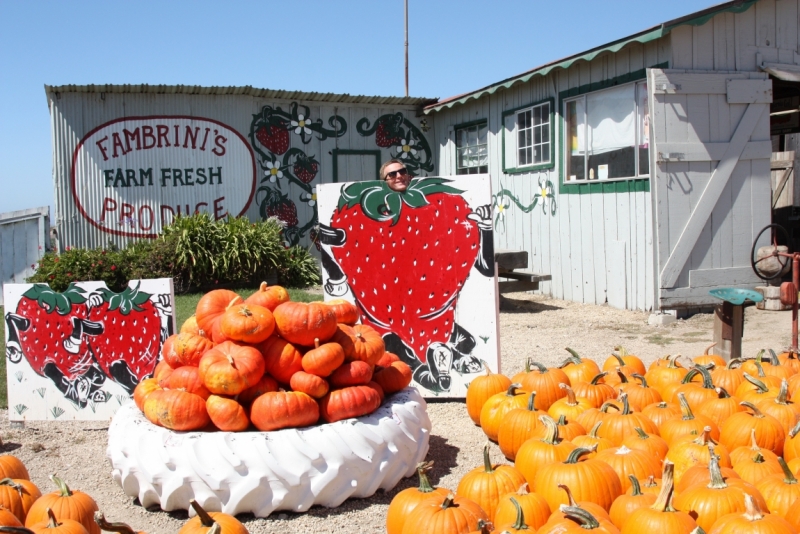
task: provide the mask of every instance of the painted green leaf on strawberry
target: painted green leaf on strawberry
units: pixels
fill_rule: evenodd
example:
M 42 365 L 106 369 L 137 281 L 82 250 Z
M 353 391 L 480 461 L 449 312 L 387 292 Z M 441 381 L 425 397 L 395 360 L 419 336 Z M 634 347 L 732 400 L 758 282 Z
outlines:
M 108 304 L 108 311 L 119 311 L 122 315 L 127 315 L 134 311 L 138 312 L 143 311 L 141 305 L 148 301 L 151 295 L 145 292 L 139 291 L 139 283 L 134 288 L 128 287 L 120 293 L 116 293 L 106 288 L 103 288 L 99 290 L 104 302 Z
M 72 283 L 68 287 L 64 292 L 60 293 L 54 291 L 46 284 L 35 284 L 23 294 L 23 296 L 38 303 L 47 313 L 51 313 L 55 311 L 60 315 L 70 315 L 73 305 L 78 304 L 83 304 L 87 299 L 82 295 L 86 291 Z
M 392 190 L 386 182 L 357 182 L 345 187 L 340 196 L 338 207 L 340 211 L 345 207 L 350 208 L 360 204 L 363 213 L 370 218 L 377 221 L 384 221 L 391 220 L 393 225 L 398 222 L 404 204 L 412 208 L 418 208 L 428 204 L 428 195 L 439 193 L 461 195 L 463 191 L 446 184 L 452 181 L 434 176 L 433 178 L 419 178 L 413 179 L 407 189 L 403 192 Z

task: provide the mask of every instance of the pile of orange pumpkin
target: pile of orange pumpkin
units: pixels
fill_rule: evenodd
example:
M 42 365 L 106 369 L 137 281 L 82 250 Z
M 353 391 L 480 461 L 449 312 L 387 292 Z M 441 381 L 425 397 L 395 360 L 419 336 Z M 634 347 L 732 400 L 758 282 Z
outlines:
M 156 366 L 153 377 L 140 381 L 134 392 L 134 401 L 153 424 L 180 431 L 199 430 L 245 431 L 252 427 L 262 431 L 305 426 L 366 415 L 378 409 L 386 395 L 399 391 L 411 383 L 411 368 L 386 350 L 381 335 L 370 327 L 358 324 L 360 314 L 353 304 L 341 299 L 325 302 L 293 302 L 284 288 L 262 283 L 260 289 L 244 300 L 233 291 L 222 289 L 210 291 L 199 300 L 195 315 L 182 325 L 179 333 L 168 338 L 161 347 L 162 361 Z
M 560 366 L 548 368 L 530 360 L 525 369 L 512 377 L 487 372 L 469 384 L 466 401 L 468 414 L 514 465 L 491 464 L 488 443 L 484 453 L 484 464 L 465 475 L 454 492 L 432 486 L 426 477 L 430 464 L 419 465 L 420 486 L 399 492 L 388 507 L 387 532 L 393 534 L 494 532 L 551 534 L 562 533 L 738 533 L 797 533 L 800 529 L 800 405 L 790 400 L 794 394 L 800 398 L 800 361 L 797 353 L 759 353 L 755 359 L 727 361 L 707 352 L 691 360 L 668 356 L 658 359 L 647 368 L 640 359 L 618 347 L 601 368 L 593 360 L 581 358 L 574 350 Z
M 50 477 L 58 489 L 43 495 L 40 490 L 31 480 L 27 468 L 19 459 L 11 455 L 0 455 L 0 532 L 35 534 L 99 534 L 103 532 L 118 532 L 126 534 L 138 534 L 125 523 L 109 523 L 100 511 L 96 502 L 90 495 L 79 490 L 72 490 L 65 481 L 54 475 Z M 248 532 L 244 525 L 231 515 L 218 512 L 206 512 L 193 500 L 192 505 L 198 515 L 185 523 L 178 532 L 182 534 L 244 534 Z

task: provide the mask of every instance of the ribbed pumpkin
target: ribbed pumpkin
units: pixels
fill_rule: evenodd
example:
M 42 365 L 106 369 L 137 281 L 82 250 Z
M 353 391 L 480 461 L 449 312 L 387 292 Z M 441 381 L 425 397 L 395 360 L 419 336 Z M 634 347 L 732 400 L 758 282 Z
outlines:
M 588 409 L 593 407 L 591 403 L 586 399 L 577 397 L 570 386 L 562 383 L 558 386 L 566 391 L 566 396 L 557 400 L 551 405 L 547 411 L 550 416 L 557 420 L 563 415 L 567 421 L 575 421 L 579 415 Z
M 53 511 L 49 507 L 46 511 L 47 519 L 31 525 L 26 528 L 0 527 L 3 532 L 22 532 L 26 534 L 87 534 L 90 532 L 80 522 L 67 518 L 57 518 Z
M 289 384 L 291 378 L 294 373 L 303 370 L 302 365 L 303 354 L 295 345 L 277 336 L 273 336 L 257 346 L 258 350 L 262 353 L 265 363 L 265 370 L 279 382 L 283 384 Z
M 630 405 L 633 410 L 639 412 L 645 407 L 651 404 L 661 402 L 662 398 L 659 392 L 655 389 L 649 386 L 644 376 L 634 373 L 629 381 L 627 377 L 619 387 L 619 389 L 627 393 Z M 636 380 L 640 381 L 637 385 Z
M 372 376 L 372 380 L 379 384 L 387 395 L 400 391 L 411 384 L 413 377 L 413 372 L 407 363 L 400 361 L 396 361 L 385 367 L 376 366 Z M 365 362 L 355 361 L 349 363 L 356 364 L 369 365 Z
M 238 401 L 244 406 L 250 406 L 255 399 L 266 392 L 274 392 L 279 390 L 278 384 L 274 378 L 266 374 L 257 382 L 257 383 L 241 392 L 237 397 Z
M 764 399 L 755 404 L 764 414 L 772 416 L 780 422 L 786 434 L 800 421 L 800 406 L 788 399 L 788 381 L 784 379 L 779 390 L 778 396 L 774 398 Z
M 722 356 L 715 354 L 709 354 L 709 351 L 718 343 L 714 342 L 705 348 L 704 353 L 700 355 L 693 358 L 693 362 L 697 365 L 709 366 L 707 364 L 713 363 L 715 368 L 724 366 L 728 363 Z
M 729 513 L 741 512 L 745 511 L 744 494 L 750 494 L 762 507 L 767 508 L 764 500 L 759 491 L 753 486 L 739 479 L 732 478 L 724 479 L 716 456 L 712 455 L 709 464 L 711 479 L 708 484 L 702 483 L 696 484 L 681 492 L 675 499 L 675 507 L 695 517 L 698 526 L 708 531 L 717 519 Z
M 345 356 L 341 345 L 335 342 L 331 342 L 320 344 L 320 339 L 315 339 L 315 348 L 306 352 L 302 359 L 301 363 L 304 371 L 322 377 L 328 377 L 340 366 L 345 362 Z
M 0 532 L 10 532 L 15 533 L 19 532 L 21 533 L 28 534 L 32 531 L 24 528 L 23 523 L 7 508 L 0 506 Z
M 351 326 L 339 324 L 330 340 L 341 345 L 344 352 L 346 361 L 351 361 L 358 360 L 366 362 L 371 365 L 375 365 L 385 353 L 385 343 L 379 333 L 371 327 L 367 325 L 359 325 Z
M 751 411 L 739 412 L 728 418 L 722 426 L 719 442 L 731 450 L 741 446 L 745 446 L 751 444 L 751 431 L 755 429 L 755 439 L 759 446 L 770 450 L 780 457 L 783 453 L 785 433 L 780 422 L 771 416 L 763 414 L 757 407 L 747 401 L 741 403 Z
M 515 460 L 518 450 L 524 442 L 533 437 L 535 432 L 541 425 L 539 417 L 546 413 L 534 408 L 536 393 L 530 393 L 527 397 L 527 405 L 523 408 L 514 408 L 506 412 L 500 419 L 498 429 L 497 442 L 502 453 L 510 460 Z
M 595 408 L 588 409 L 579 415 L 575 420 L 585 428 L 593 428 L 597 422 L 604 421 L 614 411 L 620 411 L 620 408 L 614 402 L 612 399 L 611 401 L 606 401 L 599 409 Z
M 360 320 L 360 314 L 356 306 L 350 302 L 344 299 L 334 299 L 323 302 L 333 309 L 337 318 L 337 323 L 353 326 Z
M 530 372 L 526 373 L 521 382 L 521 386 L 524 390 L 537 393 L 535 401 L 535 408 L 547 411 L 551 405 L 557 400 L 566 396 L 567 394 L 565 390 L 560 388 L 560 384 L 570 385 L 569 377 L 561 370 L 556 368 L 548 368 L 538 362 L 531 361 L 530 364 L 533 368 Z
M 797 531 L 793 525 L 781 516 L 768 513 L 761 507 L 753 496 L 745 494 L 745 510 L 742 512 L 729 514 L 721 517 L 715 522 L 708 534 L 738 534 L 742 533 L 755 534 L 795 534 Z
M 278 334 L 289 342 L 308 347 L 313 347 L 316 339 L 325 342 L 329 340 L 337 330 L 336 315 L 331 307 L 318 302 L 307 303 L 288 301 L 279 305 L 274 309 L 273 314 Z
M 542 534 L 585 534 L 587 531 L 596 534 L 619 534 L 619 530 L 611 522 L 598 519 L 595 515 L 581 507 L 570 507 L 561 505 L 560 509 L 566 518 L 563 523 L 555 525 L 550 528 L 547 525 L 538 531 Z
M 599 520 L 611 522 L 610 516 L 607 510 L 601 506 L 593 502 L 587 501 L 583 501 L 577 502 L 568 486 L 564 484 L 559 484 L 558 488 L 564 492 L 569 507 L 580 507 L 589 512 Z M 556 528 L 560 525 L 569 524 L 564 521 L 570 521 L 563 512 L 560 506 L 552 511 L 551 515 L 548 519 L 546 526 L 551 529 Z M 588 457 L 584 454 L 583 458 Z
M 544 437 L 540 439 L 532 438 L 527 440 L 520 446 L 515 459 L 515 466 L 523 475 L 528 483 L 533 487 L 534 478 L 541 469 L 550 464 L 560 462 L 568 458 L 571 452 L 576 449 L 575 445 L 568 441 L 562 440 L 557 437 L 557 423 L 547 415 L 542 415 L 539 419 L 542 424 L 546 426 L 547 431 Z M 548 503 L 552 502 L 548 498 Z
M 659 431 L 655 424 L 648 418 L 639 413 L 631 411 L 628 401 L 628 396 L 625 392 L 621 392 L 619 396 L 623 406 L 622 412 L 616 413 L 610 413 L 605 417 L 603 426 L 599 430 L 597 434 L 608 439 L 619 446 L 627 436 L 634 434 L 637 427 L 641 428 L 647 432 L 658 435 Z
M 326 395 L 330 390 L 330 385 L 326 379 L 319 376 L 302 371 L 298 371 L 292 375 L 290 382 L 290 386 L 293 391 L 303 392 L 316 399 L 320 399 Z
M 485 361 L 482 362 L 485 374 L 475 377 L 468 385 L 466 395 L 466 402 L 467 412 L 469 416 L 476 425 L 480 425 L 480 415 L 483 405 L 491 396 L 506 391 L 511 384 L 511 380 L 506 376 L 502 374 L 493 372 Z
M 710 371 L 715 386 L 723 388 L 729 393 L 734 395 L 738 388 L 744 380 L 744 372 L 741 368 L 741 359 L 732 359 L 723 367 L 717 367 Z
M 253 401 L 250 412 L 250 418 L 255 427 L 262 431 L 269 431 L 292 427 L 302 427 L 314 424 L 320 419 L 319 405 L 313 398 L 302 392 L 288 392 L 278 391 L 265 393 Z
M 681 381 L 688 372 L 688 370 L 677 364 L 677 360 L 678 356 L 670 356 L 667 360 L 667 364 L 653 367 L 644 375 L 650 386 L 658 391 L 661 395 L 663 400 L 664 396 L 665 387 L 672 384 L 680 383 Z
M 485 521 L 489 519 L 485 511 L 476 503 L 466 498 L 458 497 L 450 493 L 445 496 L 435 495 L 420 502 L 408 516 L 403 527 L 402 534 L 449 534 L 453 533 L 466 534 L 479 529 L 477 522 L 481 519 Z
M 205 399 L 195 394 L 179 390 L 158 389 L 150 393 L 144 401 L 143 412 L 146 418 L 154 424 L 178 431 L 185 431 L 198 430 L 208 425 L 210 421 L 207 411 Z
M 620 534 L 663 533 L 693 533 L 697 525 L 694 519 L 687 513 L 683 511 L 677 511 L 672 505 L 672 497 L 674 490 L 673 467 L 670 461 L 665 461 L 662 474 L 662 485 L 661 490 L 652 506 L 639 508 L 632 513 L 623 524 Z
M 683 436 L 694 435 L 700 435 L 707 426 L 711 428 L 710 436 L 715 440 L 719 440 L 720 431 L 716 424 L 708 417 L 694 414 L 689 406 L 683 393 L 678 394 L 682 415 L 668 419 L 661 424 L 660 431 L 661 435 L 671 447 L 676 439 Z
M 386 521 L 386 530 L 387 534 L 401 534 L 403 527 L 408 516 L 417 506 L 421 502 L 437 493 L 445 497 L 448 495 L 449 491 L 444 488 L 437 488 L 431 485 L 427 474 L 432 470 L 434 463 L 433 461 L 417 463 L 417 472 L 419 480 L 419 486 L 414 488 L 408 488 L 401 491 L 392 499 L 387 512 Z
M 33 503 L 28 512 L 25 522 L 26 527 L 30 527 L 39 523 L 49 521 L 48 508 L 52 511 L 59 521 L 70 519 L 80 523 L 91 534 L 100 534 L 100 529 L 94 520 L 94 512 L 98 511 L 98 506 L 91 496 L 78 490 L 71 490 L 65 481 L 52 474 L 50 478 L 58 488 L 55 492 L 44 494 Z
M 262 354 L 257 348 L 240 345 L 231 341 L 225 341 L 204 354 L 199 363 L 198 367 L 201 379 L 208 390 L 214 394 L 235 395 L 257 383 L 265 373 L 265 360 Z
M 594 360 L 581 358 L 577 352 L 570 348 L 565 348 L 571 354 L 562 363 L 559 367 L 569 378 L 571 384 L 582 382 L 590 382 L 596 376 L 602 372 Z
M 678 394 L 683 392 L 691 409 L 696 412 L 705 401 L 717 398 L 717 394 L 710 373 L 702 366 L 694 366 L 687 374 L 682 381 L 681 385 L 676 388 L 671 398 L 667 399 L 674 403 L 678 401 Z M 696 375 L 702 376 L 702 382 L 691 382 L 691 378 Z
M 720 467 L 732 467 L 728 449 L 724 446 L 717 444 L 711 436 L 711 427 L 707 425 L 699 436 L 684 436 L 673 441 L 666 458 L 674 464 L 674 478 L 679 484 L 685 472 L 690 468 L 699 463 L 708 464 L 710 457 L 709 443 L 715 445 L 714 452 L 719 458 Z
M 511 496 L 506 499 L 514 508 L 516 515 L 513 521 L 506 520 L 502 523 L 496 520 L 494 522 L 502 531 L 511 534 L 521 533 L 526 534 L 532 530 L 537 529 L 546 522 L 546 515 L 543 522 L 532 522 L 515 496 Z M 544 500 L 544 510 L 547 510 L 549 516 L 549 508 Z
M 586 434 L 586 431 L 584 427 L 575 421 L 567 421 L 563 414 L 559 416 L 557 422 L 558 436 L 562 439 L 571 441 L 578 437 Z M 541 427 L 535 431 L 535 434 L 543 432 Z
M 236 400 L 216 395 L 210 395 L 206 400 L 206 407 L 210 420 L 219 430 L 227 432 L 237 432 L 246 430 L 249 426 L 250 422 L 242 405 Z
M 501 393 L 495 394 L 486 401 L 481 411 L 480 422 L 481 427 L 489 439 L 496 442 L 497 440 L 501 422 L 504 415 L 511 410 L 515 408 L 524 408 L 527 404 L 528 395 L 520 389 L 520 384 L 516 383 L 510 385 L 506 391 Z
M 641 412 L 641 414 L 649 418 L 659 428 L 659 432 L 661 432 L 661 425 L 667 420 L 682 415 L 680 404 L 668 403 L 663 401 L 661 402 L 646 406 Z
M 169 377 L 173 371 L 173 368 L 169 366 L 166 360 L 162 359 L 156 366 L 153 372 L 153 378 L 158 382 L 159 386 L 163 387 L 167 387 Z
M 188 333 L 181 333 L 176 335 L 172 344 L 172 350 L 169 358 L 164 354 L 166 360 L 173 369 L 183 366 L 197 366 L 203 354 L 212 348 L 214 344 L 211 340 L 199 335 Z
M 591 458 L 595 457 L 597 453 L 615 447 L 614 443 L 606 438 L 603 438 L 597 435 L 598 430 L 603 423 L 602 421 L 598 421 L 589 431 L 587 434 L 575 437 L 571 441 L 576 447 L 589 449 L 595 451 L 584 456 L 586 458 Z
M 688 469 L 684 474 L 680 481 L 675 484 L 675 494 L 677 495 L 691 487 L 697 485 L 708 484 L 711 480 L 711 476 L 708 464 L 696 464 Z M 735 470 L 729 467 L 720 467 L 720 471 L 724 480 L 741 478 Z
M 457 495 L 470 499 L 479 505 L 487 514 L 489 518 L 494 518 L 497 507 L 501 496 L 515 491 L 526 482 L 522 474 L 513 466 L 505 465 L 493 465 L 490 459 L 489 444 L 487 443 L 483 450 L 483 466 L 474 468 L 462 477 L 456 490 Z
M 576 397 L 584 398 L 588 400 L 592 407 L 599 408 L 607 401 L 616 398 L 617 392 L 614 388 L 604 382 L 604 378 L 608 374 L 605 372 L 596 375 L 588 382 L 579 382 L 571 385 Z
M 615 349 L 619 354 L 612 353 L 612 355 L 607 358 L 602 367 L 602 371 L 612 371 L 617 366 L 630 368 L 632 372 L 630 373 L 623 371 L 626 375 L 630 376 L 634 373 L 645 375 L 647 370 L 642 361 L 635 355 L 628 353 L 624 347 L 620 346 L 616 346 Z
M 800 372 L 800 355 L 791 348 L 777 355 L 778 360 L 783 366 L 787 367 L 792 375 L 793 376 L 799 372 Z
M 195 314 L 190 316 L 190 317 L 186 319 L 180 327 L 179 330 L 180 333 L 192 333 L 198 335 L 205 336 L 205 332 L 201 331 L 197 322 Z
M 717 387 L 715 389 L 717 396 L 706 401 L 701 404 L 696 411 L 697 414 L 705 416 L 709 418 L 719 426 L 729 417 L 735 413 L 746 410 L 739 403 L 739 399 L 733 397 L 723 388 Z
M 630 487 L 630 481 L 628 477 L 632 475 L 638 479 L 645 479 L 651 476 L 657 476 L 661 471 L 661 463 L 657 458 L 643 451 L 620 446 L 615 448 L 605 450 L 597 454 L 595 459 L 604 462 L 613 468 L 620 480 L 622 493 L 626 492 Z
M 786 516 L 791 506 L 800 499 L 800 484 L 795 476 L 791 471 L 783 458 L 777 458 L 782 469 L 782 473 L 768 475 L 758 481 L 754 484 L 764 498 L 770 513 L 776 514 L 782 517 Z
M 636 434 L 628 436 L 623 440 L 622 445 L 630 449 L 639 450 L 644 452 L 654 457 L 661 463 L 666 456 L 669 449 L 667 442 L 659 436 L 654 434 L 649 434 L 639 427 L 635 427 Z
M 257 344 L 267 339 L 273 332 L 275 328 L 275 321 L 271 312 L 268 308 L 255 304 L 244 303 L 229 307 L 223 314 L 220 320 L 220 328 L 224 336 L 231 340 L 251 344 Z
M 554 510 L 568 502 L 560 492 L 556 490 L 559 484 L 563 484 L 569 487 L 577 501 L 584 500 L 594 502 L 608 511 L 616 498 L 623 492 L 619 477 L 613 468 L 606 463 L 595 458 L 579 461 L 580 457 L 591 451 L 579 448 L 572 451 L 563 462 L 553 461 L 540 467 L 535 474 L 532 486 L 534 491 L 546 499 L 550 507 Z
M 735 464 L 733 468 L 742 480 L 754 485 L 765 477 L 774 474 L 781 474 L 782 470 L 776 456 L 774 460 L 766 458 L 766 454 L 775 455 L 769 451 L 764 449 L 758 452 L 753 453 L 752 457 L 746 459 Z
M 380 405 L 382 400 L 379 393 L 369 385 L 358 385 L 331 391 L 319 401 L 321 419 L 329 423 L 345 419 L 362 416 L 374 412 Z
M 178 534 L 207 534 L 209 529 L 215 523 L 219 524 L 221 534 L 248 534 L 248 531 L 242 523 L 237 520 L 234 516 L 220 512 L 206 512 L 193 498 L 190 503 L 197 515 L 185 523 L 178 532 Z
M 272 311 L 279 305 L 290 300 L 290 297 L 286 289 L 278 285 L 269 286 L 267 283 L 262 281 L 258 290 L 248 297 L 245 301 L 246 304 L 256 304 Z
M 736 389 L 735 396 L 741 400 L 745 400 L 754 403 L 756 403 L 764 399 L 777 396 L 779 392 L 781 381 L 775 377 L 761 376 L 753 376 L 745 372 L 744 375 L 744 382 Z
M 7 509 L 23 523 L 27 516 L 28 512 L 36 500 L 41 497 L 41 493 L 37 486 L 31 481 L 24 479 L 15 479 L 5 478 L 0 481 L 0 506 Z
M 631 514 L 640 508 L 652 506 L 657 499 L 657 495 L 653 493 L 642 493 L 638 479 L 633 475 L 628 475 L 630 490 L 616 498 L 609 511 L 610 518 L 614 525 L 621 529 Z
M 518 516 L 518 506 L 524 516 L 524 520 L 531 529 L 538 529 L 546 523 L 551 515 L 551 511 L 547 502 L 543 497 L 536 493 L 528 492 L 528 484 L 526 483 L 519 488 L 517 492 L 510 492 L 500 497 L 493 519 L 493 523 L 500 529 L 507 525 L 513 525 L 517 522 Z
M 242 298 L 234 292 L 226 289 L 219 289 L 210 291 L 204 295 L 198 302 L 195 315 L 198 326 L 207 336 L 216 342 L 224 341 L 224 337 L 221 333 L 219 323 L 225 310 L 231 305 L 239 304 L 243 302 Z
M 180 389 L 187 392 L 195 394 L 201 397 L 205 400 L 212 394 L 203 383 L 198 367 L 185 365 L 173 370 L 168 379 L 166 387 L 169 389 Z
M 158 382 L 155 378 L 146 378 L 138 383 L 134 390 L 134 401 L 137 407 L 143 412 L 144 401 L 151 392 L 161 388 Z

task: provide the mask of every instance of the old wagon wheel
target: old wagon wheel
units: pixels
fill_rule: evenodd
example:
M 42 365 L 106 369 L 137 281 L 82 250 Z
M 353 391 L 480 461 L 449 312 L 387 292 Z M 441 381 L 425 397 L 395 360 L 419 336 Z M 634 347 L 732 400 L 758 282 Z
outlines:
M 766 282 L 780 278 L 784 273 L 790 261 L 790 258 L 778 256 L 776 252 L 772 254 L 761 258 L 757 257 L 758 246 L 757 245 L 763 234 L 769 230 L 771 231 L 771 243 L 777 249 L 778 243 L 777 234 L 780 233 L 784 243 L 789 243 L 789 235 L 786 229 L 782 226 L 776 223 L 772 223 L 761 230 L 754 241 L 751 250 L 751 266 L 755 274 Z M 780 266 L 776 274 L 769 274 L 774 271 L 765 272 L 765 261 L 777 262 Z

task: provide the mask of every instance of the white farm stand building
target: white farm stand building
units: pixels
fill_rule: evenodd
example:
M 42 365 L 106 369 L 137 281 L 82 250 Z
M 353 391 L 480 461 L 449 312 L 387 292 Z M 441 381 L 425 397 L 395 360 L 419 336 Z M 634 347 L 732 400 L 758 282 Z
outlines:
M 491 174 L 494 190 L 495 248 L 527 251 L 530 270 L 553 276 L 539 289 L 558 298 L 638 310 L 703 307 L 718 302 L 707 293 L 713 287 L 752 287 L 759 282 L 750 269 L 750 250 L 757 233 L 771 221 L 771 158 L 773 151 L 793 149 L 800 113 L 770 116 L 773 111 L 800 108 L 800 6 L 800 0 L 730 1 L 471 92 L 444 100 L 368 97 L 255 89 L 172 86 L 46 86 L 53 127 L 58 246 L 100 246 L 154 235 L 175 212 L 204 210 L 219 216 L 229 213 L 260 219 L 271 214 L 290 219 L 286 241 L 309 246 L 315 236 L 315 184 L 377 178 L 377 165 L 401 153 L 417 175 Z M 788 206 L 798 204 L 790 182 Z

